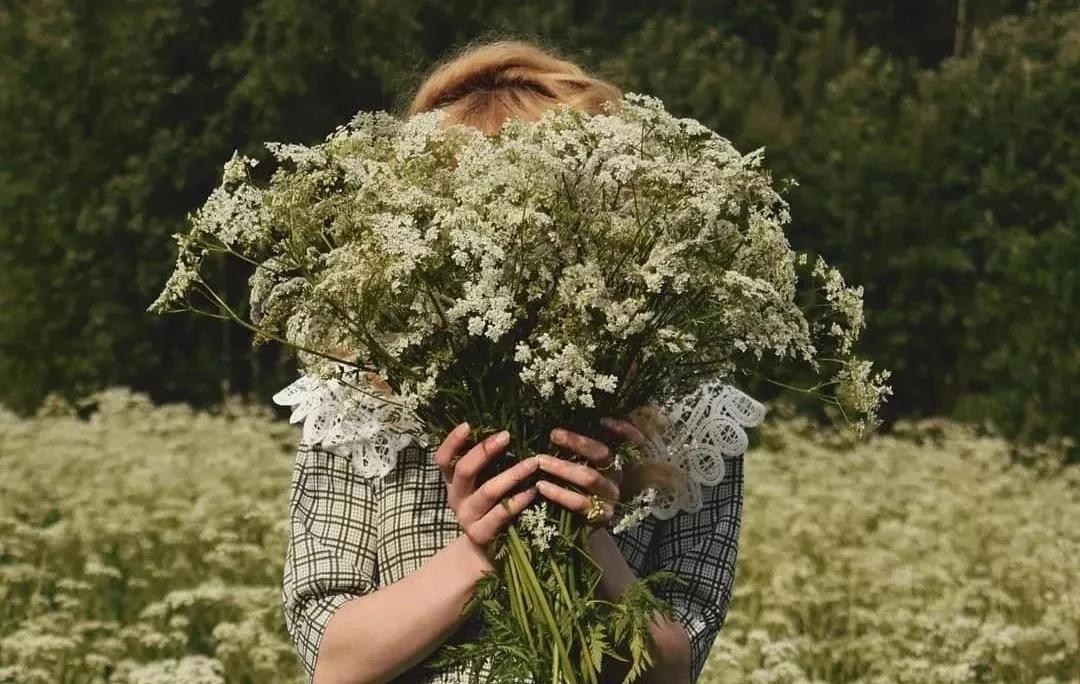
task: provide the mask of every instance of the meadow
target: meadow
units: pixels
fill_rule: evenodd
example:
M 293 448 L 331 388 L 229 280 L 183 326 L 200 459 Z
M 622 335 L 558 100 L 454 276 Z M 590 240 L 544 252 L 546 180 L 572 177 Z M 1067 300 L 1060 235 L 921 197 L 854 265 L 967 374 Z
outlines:
M 1068 444 L 1028 449 L 1018 465 L 1005 440 L 942 419 L 902 423 L 890 434 L 859 444 L 795 418 L 776 415 L 758 433 L 758 444 L 747 457 L 744 521 L 734 600 L 702 681 L 773 683 L 820 682 L 1080 682 L 1080 468 L 1060 465 Z M 24 684 L 113 682 L 122 684 L 300 682 L 300 673 L 280 622 L 279 584 L 286 529 L 287 491 L 297 432 L 265 410 L 232 403 L 211 415 L 182 405 L 153 406 L 145 396 L 118 389 L 100 393 L 76 405 L 49 400 L 33 419 L 0 413 L 0 682 Z

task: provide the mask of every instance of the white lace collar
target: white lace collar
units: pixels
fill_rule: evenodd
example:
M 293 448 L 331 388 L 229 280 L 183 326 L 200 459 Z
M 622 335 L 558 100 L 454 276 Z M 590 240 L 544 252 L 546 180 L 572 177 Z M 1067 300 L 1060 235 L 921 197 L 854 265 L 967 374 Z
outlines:
M 725 475 L 724 458 L 740 455 L 747 449 L 748 439 L 745 428 L 758 425 L 765 416 L 765 406 L 734 387 L 718 382 L 711 382 L 670 406 L 640 414 L 636 421 L 649 441 L 646 457 L 676 467 L 684 473 L 684 485 L 678 492 L 660 492 L 652 506 L 652 512 L 658 519 L 669 519 L 680 511 L 695 512 L 702 508 L 702 487 L 718 484 Z M 326 380 L 304 375 L 274 395 L 275 404 L 293 407 L 290 423 L 303 422 L 301 445 L 318 446 L 351 459 L 355 468 L 364 477 L 381 478 L 393 470 L 401 453 L 416 437 L 417 423 L 400 418 L 393 406 L 356 388 L 356 377 Z M 422 436 L 417 440 L 426 445 L 429 438 Z
M 738 389 L 720 382 L 710 382 L 702 385 L 698 390 L 666 407 L 654 409 L 651 420 L 634 420 L 639 428 L 653 428 L 641 430 L 649 441 L 646 457 L 673 466 L 683 471 L 683 486 L 675 492 L 659 492 L 652 506 L 652 512 L 658 519 L 670 519 L 680 511 L 695 512 L 703 508 L 702 487 L 719 484 L 725 475 L 725 458 L 743 454 L 748 447 L 748 437 L 745 428 L 759 425 L 765 416 L 766 407 Z
M 396 406 L 359 389 L 359 377 L 355 371 L 343 370 L 342 378 L 326 380 L 305 374 L 275 394 L 271 399 L 278 405 L 293 407 L 290 423 L 304 422 L 300 446 L 318 446 L 351 459 L 356 470 L 365 478 L 382 478 L 394 469 L 400 453 L 414 440 L 426 443 L 424 436 L 417 437 L 418 427 L 414 421 L 402 418 Z

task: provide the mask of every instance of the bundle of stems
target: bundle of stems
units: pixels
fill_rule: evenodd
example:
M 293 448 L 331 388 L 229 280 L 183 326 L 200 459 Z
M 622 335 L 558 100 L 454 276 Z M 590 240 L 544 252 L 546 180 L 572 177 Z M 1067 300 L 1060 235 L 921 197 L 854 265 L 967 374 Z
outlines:
M 588 552 L 588 536 L 593 532 L 581 513 L 535 503 L 528 523 L 519 516 L 493 544 L 494 571 L 480 581 L 465 611 L 479 611 L 483 624 L 479 637 L 467 643 L 444 646 L 434 663 L 438 666 L 466 666 L 475 682 L 506 683 L 599 684 L 606 657 L 626 663 L 625 683 L 635 682 L 652 664 L 653 641 L 648 625 L 659 616 L 674 618 L 671 606 L 654 591 L 682 580 L 672 573 L 656 572 L 637 580 L 618 597 L 602 597 L 598 591 L 604 572 Z M 468 375 L 467 388 L 445 402 L 437 400 L 430 405 L 429 421 L 449 429 L 455 424 L 458 409 L 485 419 L 472 435 L 474 443 L 502 429 L 510 430 L 513 450 L 490 465 L 480 476 L 483 481 L 514 465 L 518 459 L 542 452 L 572 461 L 582 458 L 550 443 L 546 436 L 558 425 L 594 437 L 599 415 L 620 415 L 619 403 L 636 401 L 632 393 L 620 401 L 621 392 L 594 408 L 552 412 L 551 407 L 522 407 L 515 383 L 498 383 L 497 364 L 476 365 L 486 371 Z M 623 386 L 626 391 L 639 386 L 630 375 Z M 561 486 L 580 491 L 574 484 L 559 480 Z M 530 479 L 519 486 L 522 490 L 533 483 Z M 542 545 L 536 542 L 544 530 Z
M 523 682 L 561 684 L 600 684 L 606 656 L 628 663 L 624 682 L 635 682 L 652 664 L 653 641 L 648 626 L 659 615 L 674 619 L 670 605 L 657 598 L 653 590 L 665 584 L 681 581 L 673 573 L 657 572 L 636 581 L 615 601 L 597 596 L 603 572 L 587 551 L 587 536 L 591 533 L 577 514 L 559 507 L 551 516 L 557 532 L 550 548 L 538 552 L 530 542 L 530 529 L 517 521 L 506 530 L 495 551 L 495 570 L 481 581 L 465 610 L 479 609 L 485 623 L 479 638 L 468 643 L 444 646 L 435 662 L 439 666 L 467 665 L 475 682 Z

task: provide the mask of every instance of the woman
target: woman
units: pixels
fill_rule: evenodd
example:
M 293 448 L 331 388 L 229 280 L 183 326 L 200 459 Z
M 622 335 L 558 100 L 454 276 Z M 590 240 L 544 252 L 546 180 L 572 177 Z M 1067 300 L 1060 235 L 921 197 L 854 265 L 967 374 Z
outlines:
M 466 639 L 476 625 L 461 613 L 477 581 L 493 564 L 487 552 L 492 541 L 537 496 L 582 513 L 589 510 L 590 498 L 546 480 L 503 501 L 515 487 L 537 472 L 575 485 L 612 503 L 620 498 L 623 472 L 613 464 L 613 444 L 625 440 L 647 448 L 650 439 L 629 420 L 605 419 L 612 445 L 559 429 L 552 434 L 552 442 L 585 458 L 583 465 L 542 455 L 525 460 L 484 484 L 475 477 L 487 463 L 512 447 L 505 431 L 467 448 L 468 425 L 457 426 L 431 455 L 414 446 L 388 475 L 378 479 L 361 477 L 346 458 L 316 446 L 302 446 L 297 457 L 291 493 L 291 536 L 286 560 L 283 595 L 287 628 L 307 671 L 316 684 L 347 682 L 464 682 L 459 673 L 432 670 L 423 661 L 448 639 Z M 635 529 L 616 535 L 607 530 L 614 506 L 593 522 L 589 551 L 604 571 L 600 594 L 614 600 L 634 578 L 660 569 L 675 572 L 688 582 L 662 594 L 674 608 L 678 620 L 657 619 L 650 629 L 655 639 L 655 664 L 643 681 L 671 683 L 696 681 L 726 613 L 734 575 L 742 502 L 742 454 L 725 456 L 727 477 L 718 485 L 703 489 L 701 510 L 682 513 L 669 520 L 648 519 Z M 490 134 L 511 118 L 534 120 L 545 110 L 562 102 L 590 114 L 600 114 L 602 103 L 620 98 L 619 89 L 532 45 L 501 41 L 471 49 L 436 69 L 416 93 L 409 115 L 444 107 L 451 122 L 473 126 Z M 616 662 L 604 672 L 611 682 L 622 680 Z

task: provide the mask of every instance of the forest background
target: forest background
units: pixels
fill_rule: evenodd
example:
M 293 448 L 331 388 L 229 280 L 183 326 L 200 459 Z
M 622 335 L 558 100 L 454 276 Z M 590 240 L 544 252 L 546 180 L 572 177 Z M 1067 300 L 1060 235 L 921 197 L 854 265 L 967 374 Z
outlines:
M 886 419 L 945 416 L 993 426 L 1024 443 L 1080 433 L 1080 13 L 1075 3 L 984 0 L 667 2 L 551 2 L 268 0 L 238 2 L 141 0 L 3 0 L 0 8 L 0 307 L 0 403 L 20 413 L 32 412 L 50 392 L 73 399 L 116 384 L 147 392 L 155 399 L 213 405 L 232 393 L 263 399 L 294 376 L 293 364 L 277 349 L 252 349 L 246 331 L 209 320 L 145 314 L 173 263 L 173 235 L 220 179 L 221 165 L 234 151 L 265 159 L 264 140 L 314 143 L 361 108 L 399 110 L 433 61 L 472 39 L 508 36 L 540 39 L 629 90 L 657 94 L 678 115 L 696 117 L 747 151 L 763 145 L 776 179 L 794 178 L 792 240 L 796 247 L 817 250 L 865 288 L 869 323 L 862 350 L 895 375 Z M 241 300 L 246 283 L 237 276 L 231 301 Z

